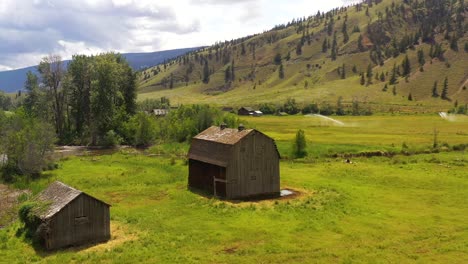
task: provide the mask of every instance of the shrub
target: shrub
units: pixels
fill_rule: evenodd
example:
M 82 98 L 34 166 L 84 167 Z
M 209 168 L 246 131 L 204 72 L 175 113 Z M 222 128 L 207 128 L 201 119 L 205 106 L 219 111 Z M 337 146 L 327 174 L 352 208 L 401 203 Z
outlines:
M 104 136 L 102 139 L 102 145 L 108 147 L 113 147 L 119 145 L 123 141 L 121 137 L 116 133 L 112 130 L 109 130 Z
M 304 131 L 301 129 L 299 129 L 296 134 L 295 141 L 294 139 L 293 146 L 293 156 L 296 158 L 302 158 L 308 155 L 306 149 L 307 145 Z

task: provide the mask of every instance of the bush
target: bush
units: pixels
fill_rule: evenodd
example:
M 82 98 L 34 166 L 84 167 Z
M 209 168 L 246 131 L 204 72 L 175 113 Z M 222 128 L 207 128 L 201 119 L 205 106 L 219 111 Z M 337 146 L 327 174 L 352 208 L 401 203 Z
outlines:
M 112 130 L 109 130 L 102 139 L 102 143 L 101 145 L 108 147 L 113 147 L 119 145 L 123 140 L 119 135 Z
M 259 110 L 264 114 L 273 114 L 277 113 L 278 109 L 275 104 L 269 103 L 265 103 L 260 105 Z
M 24 202 L 18 211 L 18 215 L 20 220 L 24 225 L 24 230 L 26 234 L 26 237 L 32 239 L 35 235 L 41 222 L 40 218 L 35 214 L 36 211 L 40 211 L 41 206 L 39 203 L 35 202 Z
M 302 158 L 308 155 L 306 149 L 307 145 L 304 131 L 301 129 L 299 129 L 296 134 L 295 141 L 294 139 L 293 146 L 293 157 L 298 158 Z
M 314 114 L 319 113 L 319 108 L 317 104 L 314 103 L 306 105 L 302 110 L 302 113 L 305 114 L 312 114 L 310 113 Z

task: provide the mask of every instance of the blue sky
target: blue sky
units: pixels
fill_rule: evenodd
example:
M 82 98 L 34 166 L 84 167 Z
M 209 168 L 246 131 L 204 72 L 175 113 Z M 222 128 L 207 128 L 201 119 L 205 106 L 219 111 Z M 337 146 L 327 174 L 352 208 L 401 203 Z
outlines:
M 329 0 L 325 1 L 307 0 L 236 0 L 178 0 L 162 1 L 139 0 L 0 0 L 0 71 L 20 68 L 37 64 L 46 54 L 58 54 L 67 60 L 74 54 L 94 54 L 106 51 L 129 52 L 146 52 L 215 44 L 216 41 L 228 40 L 268 30 L 275 25 L 287 22 L 294 18 L 312 15 L 319 11 L 326 11 L 333 8 L 358 2 L 353 0 Z

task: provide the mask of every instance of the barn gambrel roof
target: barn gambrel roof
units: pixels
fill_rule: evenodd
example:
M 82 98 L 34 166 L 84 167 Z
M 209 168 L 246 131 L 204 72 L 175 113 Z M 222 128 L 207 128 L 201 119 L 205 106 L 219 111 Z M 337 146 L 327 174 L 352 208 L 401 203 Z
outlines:
M 258 133 L 271 139 L 275 147 L 278 157 L 280 157 L 275 141 L 266 135 L 254 129 L 243 129 L 243 130 L 228 128 L 221 128 L 217 126 L 212 126 L 199 134 L 193 138 L 189 151 L 188 158 L 208 163 L 217 165 L 225 168 L 229 163 L 231 147 L 239 142 L 244 138 L 252 134 Z

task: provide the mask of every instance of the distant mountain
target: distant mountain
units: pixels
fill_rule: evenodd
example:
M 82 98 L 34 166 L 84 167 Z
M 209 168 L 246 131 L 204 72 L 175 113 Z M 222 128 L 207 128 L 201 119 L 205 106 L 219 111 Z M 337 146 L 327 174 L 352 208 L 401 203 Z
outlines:
M 192 51 L 199 49 L 198 46 L 194 48 L 188 48 L 154 52 L 146 53 L 125 53 L 122 55 L 126 58 L 130 65 L 134 70 L 138 70 L 154 66 L 164 62 L 164 61 L 172 59 Z M 24 85 L 26 78 L 26 74 L 29 70 L 37 74 L 37 66 L 33 66 L 20 69 L 0 72 L 0 91 L 4 91 L 8 93 L 17 91 L 22 89 Z M 65 61 L 65 63 L 68 64 L 69 60 Z

